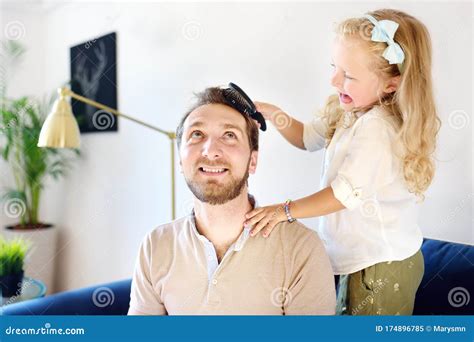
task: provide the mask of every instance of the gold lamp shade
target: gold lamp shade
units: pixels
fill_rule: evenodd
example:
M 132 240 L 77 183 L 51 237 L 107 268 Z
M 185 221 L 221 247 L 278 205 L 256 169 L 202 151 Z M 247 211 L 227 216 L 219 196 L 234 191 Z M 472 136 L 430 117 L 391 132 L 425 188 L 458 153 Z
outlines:
M 72 112 L 71 106 L 67 100 L 64 93 L 60 92 L 60 96 L 55 102 L 51 112 L 46 119 L 41 130 L 37 147 L 66 148 L 80 148 L 80 131 L 76 120 Z

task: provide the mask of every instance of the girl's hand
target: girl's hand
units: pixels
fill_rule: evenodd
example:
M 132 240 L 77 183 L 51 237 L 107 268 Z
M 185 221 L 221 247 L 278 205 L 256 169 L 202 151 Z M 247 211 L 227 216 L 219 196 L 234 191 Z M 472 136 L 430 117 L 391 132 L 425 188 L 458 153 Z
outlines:
M 248 213 L 246 215 L 246 222 L 244 222 L 244 225 L 254 226 L 250 233 L 251 236 L 255 236 L 260 230 L 264 229 L 263 236 L 267 238 L 275 226 L 279 223 L 287 220 L 283 204 L 269 206 L 256 208 Z
M 273 118 L 278 112 L 282 112 L 282 110 L 278 107 L 274 105 L 268 103 L 260 102 L 254 102 L 255 105 L 258 112 L 260 112 L 266 120 L 273 122 Z

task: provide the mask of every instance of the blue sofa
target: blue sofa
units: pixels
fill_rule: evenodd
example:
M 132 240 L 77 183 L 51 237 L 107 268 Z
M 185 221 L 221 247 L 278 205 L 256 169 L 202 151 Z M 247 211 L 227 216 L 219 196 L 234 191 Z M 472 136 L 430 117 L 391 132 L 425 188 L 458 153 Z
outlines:
M 474 288 L 474 246 L 429 239 L 425 239 L 422 248 L 425 261 L 425 274 L 417 294 L 414 311 L 414 315 L 474 315 Z M 126 315 L 128 310 L 130 296 L 131 279 L 64 292 L 24 302 L 4 306 L 1 310 L 3 315 Z

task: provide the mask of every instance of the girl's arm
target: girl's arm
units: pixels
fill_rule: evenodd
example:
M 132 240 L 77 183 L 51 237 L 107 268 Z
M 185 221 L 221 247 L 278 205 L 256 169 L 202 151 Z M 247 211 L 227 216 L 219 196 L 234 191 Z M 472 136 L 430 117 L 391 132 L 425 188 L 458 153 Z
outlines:
M 300 149 L 306 150 L 303 140 L 303 131 L 304 125 L 299 121 L 293 118 L 283 111 L 278 107 L 268 103 L 260 102 L 255 102 L 256 107 L 259 112 L 263 115 L 266 120 L 270 121 L 285 139 L 294 146 Z
M 329 186 L 322 190 L 309 196 L 290 202 L 290 213 L 293 218 L 303 218 L 323 216 L 345 209 L 345 207 L 335 196 L 332 188 Z M 267 238 L 275 226 L 280 222 L 287 221 L 287 217 L 284 208 L 284 204 L 278 204 L 276 205 L 256 208 L 246 215 L 246 221 L 243 225 L 249 225 L 253 226 L 250 236 L 255 236 L 259 231 L 265 228 L 263 236 Z
M 302 218 L 317 217 L 327 215 L 346 208 L 335 196 L 332 188 L 333 187 L 329 186 L 324 189 L 318 192 L 306 197 L 291 202 L 290 207 L 290 212 L 293 218 Z

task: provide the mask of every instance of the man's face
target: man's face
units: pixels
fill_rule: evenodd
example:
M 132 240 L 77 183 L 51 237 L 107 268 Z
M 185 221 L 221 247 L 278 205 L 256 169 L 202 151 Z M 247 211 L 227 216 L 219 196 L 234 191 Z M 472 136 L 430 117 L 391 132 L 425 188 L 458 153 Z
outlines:
M 232 108 L 221 104 L 209 104 L 197 108 L 185 120 L 180 150 L 180 163 L 187 183 L 191 191 L 200 201 L 214 205 L 223 204 L 237 197 L 246 186 L 249 173 L 255 173 L 258 151 L 251 152 L 246 131 L 246 122 L 242 115 Z

